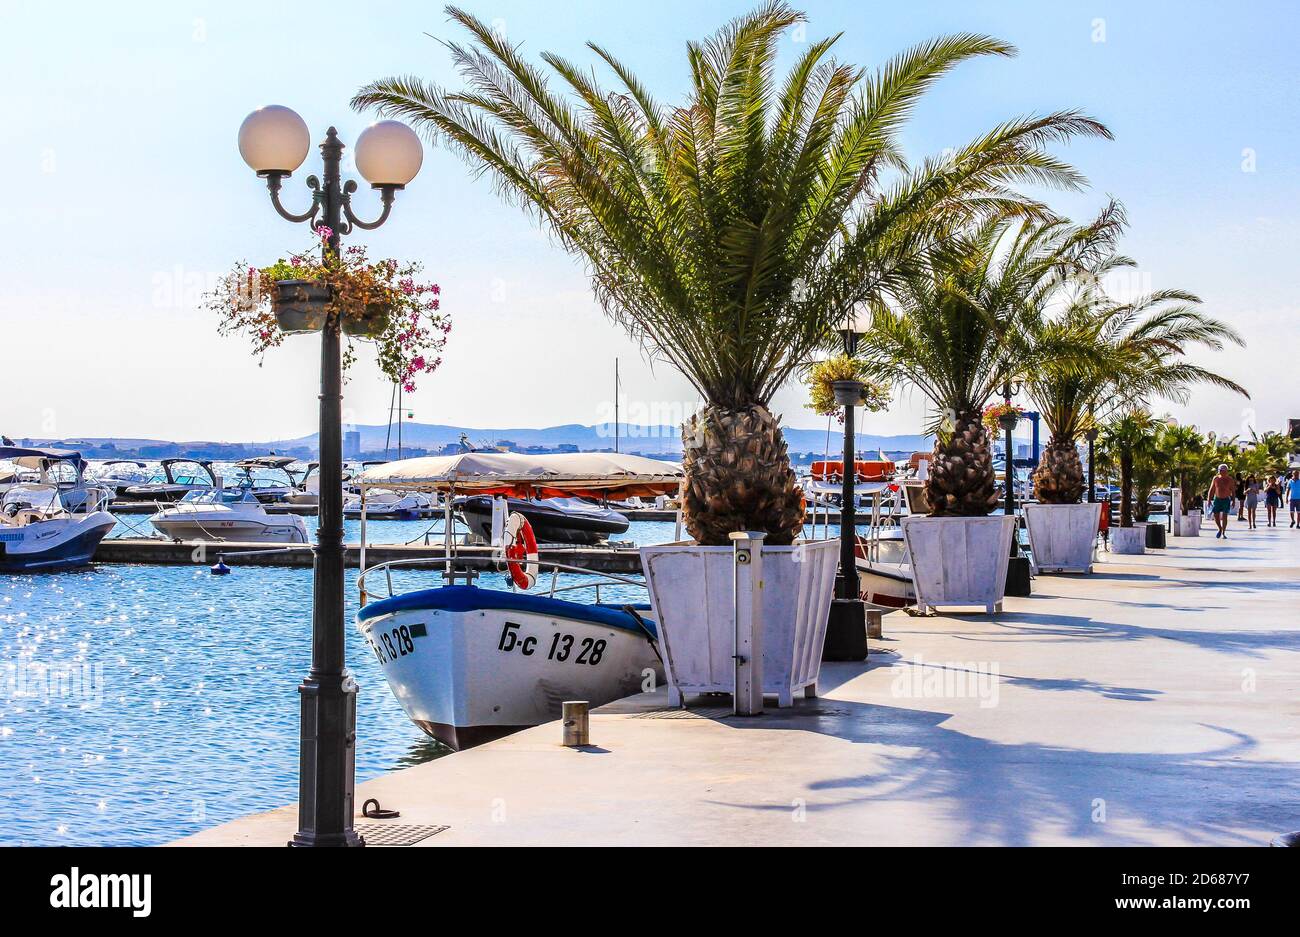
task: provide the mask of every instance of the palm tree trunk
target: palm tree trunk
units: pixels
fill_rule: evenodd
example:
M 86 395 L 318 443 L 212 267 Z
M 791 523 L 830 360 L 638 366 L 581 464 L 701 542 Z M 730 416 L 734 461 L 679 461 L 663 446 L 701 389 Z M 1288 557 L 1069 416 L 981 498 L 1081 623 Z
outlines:
M 683 520 L 690 535 L 702 546 L 728 545 L 730 532 L 746 530 L 767 531 L 767 545 L 790 545 L 802 531 L 806 513 L 779 422 L 764 406 L 756 405 L 738 411 L 710 405 L 683 424 L 684 471 Z
M 987 431 L 978 411 L 958 412 L 952 434 L 948 438 L 937 437 L 929 476 L 925 485 L 932 516 L 985 516 L 997 505 L 991 447 Z
M 1041 503 L 1052 504 L 1073 504 L 1081 501 L 1085 486 L 1084 470 L 1073 439 L 1063 440 L 1053 436 L 1043 453 L 1041 461 L 1033 476 L 1035 499 Z
M 1133 526 L 1132 481 L 1133 457 L 1130 449 L 1122 448 L 1120 454 L 1121 498 L 1120 526 L 1127 528 Z

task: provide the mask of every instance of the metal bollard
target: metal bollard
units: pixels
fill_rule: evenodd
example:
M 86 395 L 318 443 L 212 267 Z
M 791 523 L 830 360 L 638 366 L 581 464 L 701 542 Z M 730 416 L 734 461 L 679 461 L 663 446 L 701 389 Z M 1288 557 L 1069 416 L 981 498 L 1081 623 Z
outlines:
M 868 638 L 883 638 L 882 625 L 882 611 L 875 609 L 866 609 L 866 629 Z
M 567 747 L 582 747 L 590 745 L 589 716 L 589 701 L 564 701 L 562 707 L 563 745 Z
M 738 715 L 754 715 L 763 713 L 763 672 L 762 555 L 761 550 L 766 533 L 750 531 L 730 533 L 734 549 L 734 597 L 735 601 L 734 664 L 734 713 Z

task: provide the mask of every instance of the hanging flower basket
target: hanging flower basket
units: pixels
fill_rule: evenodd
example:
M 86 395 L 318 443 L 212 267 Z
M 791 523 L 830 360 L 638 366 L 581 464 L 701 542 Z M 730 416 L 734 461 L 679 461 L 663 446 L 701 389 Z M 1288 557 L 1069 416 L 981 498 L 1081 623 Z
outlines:
M 449 317 L 441 311 L 439 285 L 419 279 L 422 264 L 388 259 L 371 262 L 361 246 L 349 246 L 339 255 L 315 259 L 306 251 L 261 268 L 240 263 L 207 295 L 205 305 L 218 315 L 218 334 L 246 336 L 259 358 L 291 335 L 322 331 L 332 315 L 339 315 L 341 332 L 345 337 L 341 363 L 345 374 L 358 355 L 357 339 L 373 344 L 375 361 L 380 371 L 410 394 L 419 376 L 434 371 L 441 363 L 441 353 L 452 325 Z M 333 233 L 322 225 L 315 234 L 326 243 Z
M 1018 424 L 1023 408 L 1005 403 L 1000 403 L 985 407 L 982 416 L 985 426 L 991 431 L 998 429 L 1009 432 L 1014 430 Z
M 864 382 L 857 380 L 837 380 L 830 383 L 836 403 L 841 406 L 861 406 L 864 401 Z
M 276 321 L 281 331 L 287 334 L 296 334 L 319 331 L 324 327 L 331 299 L 331 291 L 328 285 L 314 280 L 281 280 L 275 282 L 272 303 Z
M 380 336 L 387 330 L 391 320 L 391 307 L 388 303 L 374 302 L 366 305 L 364 313 L 359 316 L 344 316 L 342 322 L 342 330 L 345 335 L 363 338 L 376 338 Z

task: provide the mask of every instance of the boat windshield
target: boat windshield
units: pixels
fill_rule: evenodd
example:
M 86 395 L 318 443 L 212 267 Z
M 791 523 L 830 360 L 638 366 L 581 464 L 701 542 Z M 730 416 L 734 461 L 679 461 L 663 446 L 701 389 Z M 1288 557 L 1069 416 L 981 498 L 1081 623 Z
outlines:
M 256 500 L 246 488 L 227 488 L 220 491 L 212 489 L 197 490 L 187 493 L 180 501 L 191 504 L 230 504 Z
M 22 483 L 9 487 L 0 499 L 0 513 L 10 518 L 24 510 L 40 510 L 47 513 L 51 513 L 63 510 L 57 486 L 34 483 Z

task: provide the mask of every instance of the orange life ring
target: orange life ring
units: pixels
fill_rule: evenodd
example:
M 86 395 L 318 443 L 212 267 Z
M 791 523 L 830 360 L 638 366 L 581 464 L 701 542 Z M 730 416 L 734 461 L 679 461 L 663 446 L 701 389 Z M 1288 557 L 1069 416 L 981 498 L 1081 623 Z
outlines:
M 507 544 L 505 551 L 508 571 L 516 587 L 523 590 L 528 590 L 536 583 L 539 571 L 537 542 L 531 524 L 522 514 L 511 512 L 506 519 L 505 531 Z

